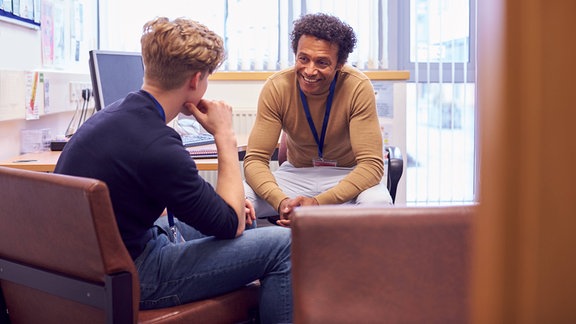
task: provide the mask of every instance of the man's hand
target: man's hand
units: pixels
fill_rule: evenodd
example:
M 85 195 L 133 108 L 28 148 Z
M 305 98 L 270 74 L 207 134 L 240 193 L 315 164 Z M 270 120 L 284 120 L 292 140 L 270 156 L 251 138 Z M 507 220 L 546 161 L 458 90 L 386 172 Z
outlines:
M 277 222 L 278 225 L 285 227 L 290 227 L 291 219 L 293 215 L 294 209 L 299 206 L 310 206 L 319 205 L 317 200 L 313 197 L 298 196 L 298 197 L 292 199 L 288 198 L 283 200 L 280 205 L 279 210 L 279 214 L 280 218 Z
M 247 227 L 252 225 L 254 220 L 256 219 L 256 216 L 254 208 L 252 203 L 247 199 L 245 199 L 245 207 L 246 221 L 246 225 Z
M 196 106 L 190 102 L 185 103 L 186 108 L 204 128 L 211 134 L 216 135 L 221 131 L 228 132 L 233 129 L 232 122 L 232 107 L 223 101 L 201 99 Z

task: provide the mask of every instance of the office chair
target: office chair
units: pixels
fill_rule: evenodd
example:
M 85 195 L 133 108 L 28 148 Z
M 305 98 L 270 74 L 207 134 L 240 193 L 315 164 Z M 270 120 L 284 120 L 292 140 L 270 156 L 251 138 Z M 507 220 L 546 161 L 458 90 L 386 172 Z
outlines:
M 1 290 L 0 307 L 4 301 L 6 306 L 0 310 L 5 315 L 7 311 L 11 323 L 222 323 L 253 322 L 257 317 L 259 286 L 257 282 L 232 292 L 211 298 L 177 306 L 150 310 L 138 310 L 140 297 L 138 276 L 134 263 L 123 243 L 117 226 L 106 184 L 98 180 L 0 167 L 0 187 L 4 188 L 0 200 L 0 277 Z

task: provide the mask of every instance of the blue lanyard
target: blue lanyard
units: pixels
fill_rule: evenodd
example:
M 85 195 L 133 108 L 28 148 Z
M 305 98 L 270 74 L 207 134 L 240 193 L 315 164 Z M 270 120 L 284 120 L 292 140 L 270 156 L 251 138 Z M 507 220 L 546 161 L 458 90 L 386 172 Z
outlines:
M 329 90 L 329 94 L 327 100 L 326 107 L 321 134 L 320 138 L 319 138 L 312 118 L 307 100 L 305 95 L 298 85 L 298 87 L 301 99 L 308 123 L 318 147 L 318 155 L 322 160 L 323 154 L 323 148 L 329 117 L 331 110 L 332 102 L 335 90 L 335 85 L 337 80 L 338 74 L 337 72 L 330 86 Z
M 165 113 L 160 103 L 155 99 L 153 95 L 144 90 L 140 90 L 143 92 L 151 98 L 155 105 L 155 107 L 159 112 L 165 123 L 166 119 Z M 174 214 L 169 210 L 167 210 L 167 212 L 168 222 L 170 227 L 173 232 L 175 231 L 174 222 Z M 175 235 L 174 232 L 173 235 Z

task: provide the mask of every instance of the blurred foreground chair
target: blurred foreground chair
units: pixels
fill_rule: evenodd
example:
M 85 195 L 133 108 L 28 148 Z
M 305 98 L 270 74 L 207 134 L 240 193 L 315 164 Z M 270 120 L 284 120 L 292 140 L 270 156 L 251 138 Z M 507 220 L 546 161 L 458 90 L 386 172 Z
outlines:
M 476 205 L 443 207 L 398 207 L 326 206 L 298 208 L 292 224 L 292 256 L 294 299 L 294 319 L 296 323 L 469 323 L 469 288 L 471 253 L 471 225 Z
M 11 323 L 240 323 L 254 323 L 257 317 L 259 285 L 254 284 L 233 292 L 212 298 L 178 306 L 153 310 L 140 311 L 138 307 L 140 294 L 137 274 L 134 264 L 123 244 L 115 220 L 107 186 L 103 182 L 92 179 L 12 169 L 0 167 L 0 186 L 3 190 L 0 199 L 0 283 L 7 310 Z

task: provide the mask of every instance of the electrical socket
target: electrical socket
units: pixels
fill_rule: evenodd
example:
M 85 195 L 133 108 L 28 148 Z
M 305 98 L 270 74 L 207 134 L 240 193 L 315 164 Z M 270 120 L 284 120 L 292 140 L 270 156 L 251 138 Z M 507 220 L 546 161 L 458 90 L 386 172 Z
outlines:
M 82 95 L 82 90 L 85 89 L 91 89 L 91 83 L 85 82 L 77 82 L 71 81 L 69 84 L 69 88 L 70 92 L 69 94 L 70 102 L 74 103 L 75 102 L 81 101 L 83 100 Z

